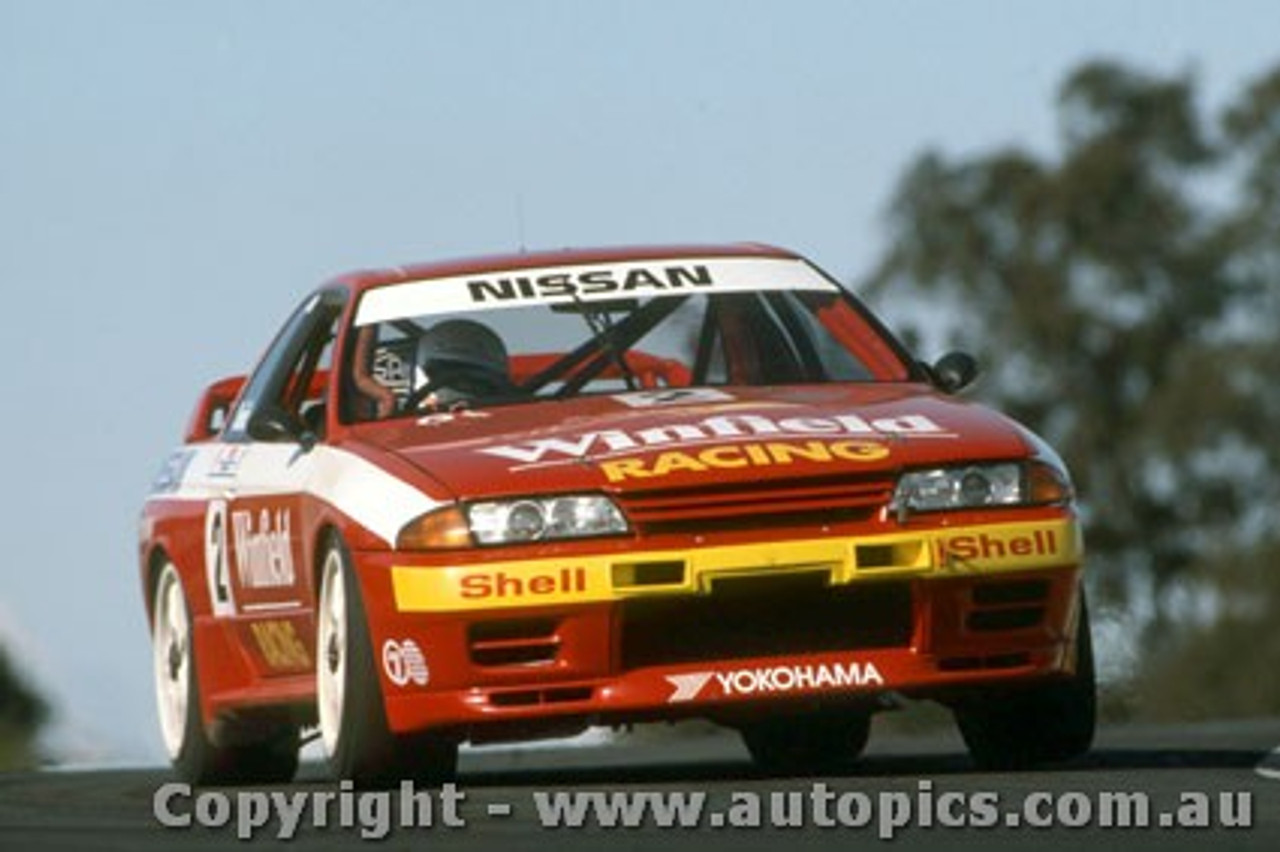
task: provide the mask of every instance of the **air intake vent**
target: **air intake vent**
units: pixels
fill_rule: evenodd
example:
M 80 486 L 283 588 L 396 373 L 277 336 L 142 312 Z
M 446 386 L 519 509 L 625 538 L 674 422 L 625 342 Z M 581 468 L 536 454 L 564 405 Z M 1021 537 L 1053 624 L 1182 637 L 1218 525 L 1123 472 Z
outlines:
M 509 619 L 479 622 L 468 626 L 468 643 L 470 658 L 474 665 L 490 667 L 546 664 L 555 661 L 559 651 L 560 640 L 556 632 L 559 625 L 558 620 L 547 618 Z
M 615 563 L 612 567 L 612 583 L 615 588 L 624 588 L 678 586 L 683 584 L 685 577 L 685 565 L 683 561 L 674 560 L 672 561 L 662 561 L 627 563 Z
M 969 630 L 976 632 L 994 632 L 1023 630 L 1040 626 L 1046 614 L 1045 603 L 1051 590 L 1049 581 L 1042 579 L 1021 579 L 985 582 L 975 585 L 971 591 L 973 608 L 966 617 L 966 624 Z
M 911 585 L 897 582 L 856 583 L 848 586 L 827 586 L 825 573 L 807 573 L 718 579 L 711 595 L 638 597 L 621 602 L 623 668 L 627 670 L 643 666 L 872 648 L 907 647 L 913 630 Z

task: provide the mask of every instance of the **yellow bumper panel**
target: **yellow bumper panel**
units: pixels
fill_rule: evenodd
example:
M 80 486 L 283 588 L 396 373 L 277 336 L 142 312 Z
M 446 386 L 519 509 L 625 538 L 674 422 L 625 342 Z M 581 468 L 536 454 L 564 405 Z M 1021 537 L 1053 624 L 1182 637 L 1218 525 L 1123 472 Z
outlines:
M 789 541 L 772 543 L 488 563 L 480 566 L 396 566 L 391 569 L 395 605 L 400 612 L 451 612 L 608 601 L 643 595 L 706 594 L 716 580 L 741 576 L 801 572 L 823 573 L 831 585 L 899 577 L 923 578 L 1070 566 L 1079 563 L 1083 551 L 1079 526 L 1072 518 L 1054 520 L 968 527 L 868 537 Z

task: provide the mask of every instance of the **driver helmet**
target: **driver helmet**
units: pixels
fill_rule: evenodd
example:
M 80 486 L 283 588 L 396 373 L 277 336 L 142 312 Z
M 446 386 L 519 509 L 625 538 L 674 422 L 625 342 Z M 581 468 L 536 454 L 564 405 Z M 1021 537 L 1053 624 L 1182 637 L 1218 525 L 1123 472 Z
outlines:
M 503 379 L 509 378 L 508 352 L 501 338 L 484 324 L 469 319 L 450 319 L 439 322 L 427 329 L 418 341 L 415 365 L 415 388 L 424 387 L 428 382 L 433 366 L 447 370 L 450 365 L 482 371 Z

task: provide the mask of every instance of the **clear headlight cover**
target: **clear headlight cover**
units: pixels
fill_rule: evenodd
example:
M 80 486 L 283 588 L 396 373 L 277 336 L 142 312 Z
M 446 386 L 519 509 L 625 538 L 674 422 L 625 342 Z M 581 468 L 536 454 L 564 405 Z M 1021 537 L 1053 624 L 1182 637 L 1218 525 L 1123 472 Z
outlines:
M 623 515 L 614 502 L 606 496 L 589 494 L 473 503 L 466 508 L 471 533 L 479 545 L 495 545 L 604 536 L 627 533 L 629 528 Z
M 891 506 L 900 514 L 906 513 L 1021 505 L 1028 502 L 1023 465 L 1016 463 L 1001 463 L 949 467 L 908 472 L 899 479 Z

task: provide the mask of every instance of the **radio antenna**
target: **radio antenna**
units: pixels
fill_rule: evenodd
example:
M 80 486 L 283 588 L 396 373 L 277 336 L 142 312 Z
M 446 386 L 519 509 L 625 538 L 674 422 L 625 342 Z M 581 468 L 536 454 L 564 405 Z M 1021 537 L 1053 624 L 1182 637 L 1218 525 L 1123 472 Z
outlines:
M 515 200 L 515 208 L 518 237 L 518 245 L 520 254 L 527 253 L 525 221 L 524 198 L 522 193 L 517 193 Z

